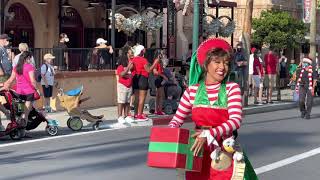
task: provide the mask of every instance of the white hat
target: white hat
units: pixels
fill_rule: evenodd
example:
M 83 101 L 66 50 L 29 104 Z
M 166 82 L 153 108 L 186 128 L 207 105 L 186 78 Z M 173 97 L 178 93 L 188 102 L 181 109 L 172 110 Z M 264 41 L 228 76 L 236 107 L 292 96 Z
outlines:
M 102 38 L 98 38 L 96 41 L 96 44 L 103 44 L 107 43 L 107 40 L 106 40 Z
M 137 45 L 133 47 L 134 56 L 136 57 L 137 56 L 141 54 L 141 51 L 145 49 L 146 48 L 142 45 Z
M 53 54 L 48 53 L 44 55 L 44 58 L 45 60 L 50 59 L 55 59 L 55 56 L 51 55 Z
M 302 62 L 312 64 L 312 60 L 308 58 L 303 58 Z

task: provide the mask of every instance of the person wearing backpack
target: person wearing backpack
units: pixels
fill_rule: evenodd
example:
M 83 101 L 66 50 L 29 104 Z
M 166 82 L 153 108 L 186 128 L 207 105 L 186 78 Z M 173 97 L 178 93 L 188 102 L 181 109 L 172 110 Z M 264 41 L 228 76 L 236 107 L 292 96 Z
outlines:
M 55 71 L 52 65 L 53 61 L 54 58 L 56 57 L 49 53 L 44 55 L 44 62 L 45 62 L 41 67 L 41 84 L 43 89 L 44 101 L 44 108 L 46 112 L 51 112 L 50 102 L 50 98 L 52 97 L 53 88 Z
M 0 82 L 1 84 L 5 82 L 10 76 L 11 75 L 12 67 L 6 47 L 9 45 L 9 36 L 6 34 L 1 34 L 0 37 Z M 0 102 L 0 111 L 1 111 L 6 115 L 7 119 L 11 116 L 10 115 L 8 111 Z M 2 124 L 1 119 L 0 120 L 0 131 L 4 131 L 5 129 Z

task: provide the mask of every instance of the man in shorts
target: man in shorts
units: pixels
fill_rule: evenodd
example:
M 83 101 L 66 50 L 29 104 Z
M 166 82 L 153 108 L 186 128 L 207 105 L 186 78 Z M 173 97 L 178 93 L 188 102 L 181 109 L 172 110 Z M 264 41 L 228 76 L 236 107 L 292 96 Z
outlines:
M 257 50 L 255 50 L 254 52 L 253 59 L 254 57 L 253 68 L 253 75 L 252 75 L 254 87 L 254 104 L 262 105 L 263 104 L 262 101 L 263 81 L 264 73 L 262 64 L 259 59 L 257 55 Z
M 9 40 L 10 40 L 9 36 L 6 34 L 1 34 L 0 37 L 0 83 L 2 87 L 3 85 L 3 83 L 10 77 L 11 71 L 9 75 L 8 71 L 7 74 L 4 68 L 5 64 L 3 63 L 8 62 L 9 62 L 9 56 L 6 48 L 9 44 Z M 3 104 L 0 103 L 0 111 L 1 111 L 6 115 L 7 119 L 11 116 L 10 115 L 8 111 L 3 105 Z M 4 131 L 5 129 L 2 123 L 0 118 L 0 131 Z
M 278 63 L 278 59 L 276 55 L 275 55 L 271 49 L 270 49 L 268 53 L 264 55 L 265 67 L 265 72 L 268 79 L 268 84 L 267 82 L 268 88 L 267 99 L 267 103 L 273 103 L 272 98 L 272 93 L 273 89 L 276 85 L 276 81 L 278 72 L 279 72 Z
M 44 62 L 45 62 L 41 67 L 41 84 L 43 89 L 44 99 L 44 107 L 46 112 L 51 112 L 50 101 L 50 99 L 52 96 L 54 82 L 54 78 L 55 72 L 53 65 L 52 67 L 53 60 L 56 58 L 51 54 L 49 53 L 44 55 Z

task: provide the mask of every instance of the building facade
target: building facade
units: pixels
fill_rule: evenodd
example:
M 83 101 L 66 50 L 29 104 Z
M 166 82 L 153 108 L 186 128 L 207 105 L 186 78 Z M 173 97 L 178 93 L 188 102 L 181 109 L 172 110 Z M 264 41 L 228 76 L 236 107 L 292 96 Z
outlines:
M 72 0 L 66 1 L 72 6 L 67 8 L 61 8 L 57 0 L 46 0 L 47 4 L 43 5 L 38 4 L 39 0 L 1 0 L 5 2 L 5 25 L 4 29 L 6 33 L 10 34 L 13 40 L 13 46 L 17 46 L 21 42 L 27 42 L 31 47 L 40 48 L 51 48 L 58 41 L 59 33 L 62 32 L 67 34 L 70 40 L 69 47 L 73 48 L 94 47 L 96 38 L 103 37 L 110 40 L 110 29 L 105 27 L 109 27 L 108 23 L 108 15 L 110 12 L 110 7 L 106 7 L 101 5 L 88 9 L 88 0 Z M 176 59 L 184 59 L 188 50 L 188 46 L 192 41 L 192 14 L 187 16 L 183 16 L 181 11 L 176 12 L 175 26 L 176 36 L 175 40 L 176 54 L 175 52 Z M 265 0 L 263 1 L 254 1 L 253 17 L 259 17 L 261 11 L 273 8 L 279 9 L 290 12 L 295 18 L 302 19 L 302 0 Z M 167 38 L 167 25 L 166 8 L 164 8 L 164 21 L 162 39 L 158 31 L 155 39 L 151 33 L 146 33 L 138 40 L 136 36 L 141 33 L 137 33 L 132 37 L 128 37 L 123 33 L 117 31 L 116 38 L 117 46 L 122 47 L 127 40 L 132 40 L 135 42 L 142 42 L 149 47 L 152 42 L 156 42 L 157 48 L 162 44 L 164 48 L 168 45 Z M 242 30 L 246 5 L 246 0 L 225 0 L 238 3 L 234 13 L 234 20 L 236 24 L 236 28 L 234 33 L 233 44 L 241 40 Z M 229 9 L 220 8 L 219 13 L 221 15 L 231 16 Z M 131 12 L 125 9 L 122 14 L 129 16 L 137 12 Z M 216 9 L 211 9 L 209 12 L 214 14 Z M 126 7 L 126 4 L 122 4 L 117 7 Z M 227 41 L 232 41 L 228 37 Z M 320 22 L 317 26 L 320 27 Z
M 31 47 L 40 48 L 52 48 L 54 44 L 58 42 L 59 38 L 59 33 L 65 33 L 69 36 L 70 42 L 67 47 L 74 48 L 78 48 L 95 47 L 95 40 L 100 37 L 110 40 L 111 36 L 111 27 L 109 17 L 111 10 L 110 5 L 105 3 L 105 1 L 101 1 L 99 5 L 92 6 L 88 3 L 92 1 L 84 0 L 45 0 L 46 4 L 39 4 L 40 0 L 0 0 L 4 2 L 4 32 L 8 33 L 12 38 L 13 46 L 17 46 L 21 42 L 27 42 Z M 121 48 L 127 40 L 138 41 L 142 41 L 146 44 L 151 44 L 151 41 L 156 41 L 150 37 L 152 37 L 152 33 L 141 33 L 137 32 L 129 37 L 122 32 L 116 32 L 116 45 Z M 123 3 L 126 1 L 117 0 L 118 3 L 116 7 L 116 13 L 120 13 L 128 17 L 138 12 L 136 5 Z M 159 46 L 159 33 L 158 31 L 156 42 Z M 63 7 L 66 1 L 70 6 L 68 7 Z M 155 5 L 150 2 L 147 7 L 152 7 Z M 146 9 L 146 5 L 139 8 Z

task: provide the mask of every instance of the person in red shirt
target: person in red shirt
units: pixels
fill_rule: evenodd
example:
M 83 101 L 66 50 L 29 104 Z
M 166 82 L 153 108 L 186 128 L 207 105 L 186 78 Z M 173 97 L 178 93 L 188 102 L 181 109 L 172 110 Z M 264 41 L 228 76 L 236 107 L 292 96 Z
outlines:
M 261 105 L 263 104 L 262 102 L 263 84 L 264 73 L 262 64 L 259 59 L 257 55 L 257 50 L 255 50 L 253 54 L 254 59 L 253 66 L 253 77 L 255 93 L 254 94 L 254 103 L 257 104 Z M 257 98 L 259 99 L 257 102 Z
M 158 63 L 159 59 L 156 59 L 151 66 L 149 64 L 146 58 L 144 58 L 145 50 L 144 46 L 140 45 L 137 45 L 133 47 L 134 55 L 135 56 L 132 60 L 133 64 L 133 74 L 134 72 L 133 81 L 133 87 L 135 98 L 135 108 L 135 118 L 139 121 L 145 121 L 149 119 L 143 113 L 144 106 L 145 100 L 147 94 L 148 86 L 148 80 L 149 74 L 154 68 L 157 63 Z
M 164 89 L 163 84 L 164 81 L 168 81 L 168 78 L 164 75 L 164 71 L 162 61 L 161 61 L 163 56 L 161 50 L 157 50 L 155 53 L 155 60 L 158 59 L 159 61 L 160 62 L 156 63 L 154 70 L 153 68 L 153 73 L 155 76 L 155 82 L 154 82 L 156 89 L 156 93 L 155 110 L 156 110 L 155 113 L 157 115 L 165 115 L 162 110 L 162 104 L 164 97 Z
M 131 71 L 133 68 L 133 64 L 128 58 L 127 54 L 129 54 L 131 50 L 129 48 L 128 52 L 123 55 L 119 60 L 117 70 L 117 75 L 119 76 L 117 85 L 118 103 L 118 123 L 122 124 L 128 122 L 128 123 L 133 122 L 133 120 L 130 116 L 129 112 L 130 108 L 130 101 L 132 93 L 132 75 Z
M 278 72 L 278 59 L 276 55 L 275 55 L 271 49 L 270 49 L 268 53 L 264 55 L 265 67 L 265 71 L 266 75 L 268 78 L 268 88 L 267 99 L 267 103 L 273 103 L 272 100 L 272 91 L 276 84 L 276 80 Z

